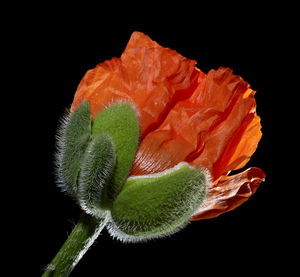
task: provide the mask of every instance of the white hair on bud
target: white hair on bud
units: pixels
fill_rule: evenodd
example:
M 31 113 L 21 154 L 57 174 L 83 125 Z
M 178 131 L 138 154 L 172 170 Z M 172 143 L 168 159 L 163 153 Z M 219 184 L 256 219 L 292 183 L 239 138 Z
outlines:
M 150 236 L 152 237 L 137 236 L 129 235 L 122 231 L 114 221 L 112 217 L 110 215 L 110 221 L 107 223 L 106 228 L 108 232 L 112 238 L 120 241 L 123 243 L 141 243 L 151 241 L 162 238 L 165 238 L 170 236 L 185 228 L 189 223 L 190 225 L 190 221 L 188 221 L 184 222 L 181 226 L 179 226 L 171 231 L 167 232 L 163 234 L 155 235 Z M 128 229 L 128 223 L 123 223 L 121 227 L 123 229 Z
M 125 99 L 111 99 L 106 105 L 102 105 L 104 106 L 103 110 L 104 110 L 114 105 L 130 105 L 135 113 L 136 116 L 139 121 L 140 119 L 140 114 L 138 106 L 135 102 Z
M 55 143 L 54 160 L 55 180 L 58 187 L 64 192 L 68 191 L 67 190 L 62 173 L 61 167 L 64 149 L 65 141 L 65 137 L 66 127 L 68 124 L 70 120 L 71 116 L 70 109 L 66 109 L 61 117 L 60 117 L 55 137 L 56 145 Z
M 110 181 L 115 165 L 115 157 L 114 150 L 111 150 L 109 154 L 113 157 L 114 160 L 106 159 L 104 166 L 99 171 L 99 163 L 97 174 L 93 175 L 89 169 L 94 167 L 93 161 L 99 158 L 97 155 L 100 154 L 96 152 L 97 148 L 95 148 L 96 140 L 94 140 L 88 147 L 86 156 L 84 160 L 79 179 L 79 185 L 78 196 L 80 205 L 86 213 L 93 215 L 97 217 L 102 217 L 104 210 L 99 208 L 97 204 L 101 198 L 105 184 Z M 90 186 L 92 183 L 92 191 Z M 87 187 L 86 185 L 90 185 Z
M 77 190 L 76 179 L 80 169 L 80 163 L 82 159 L 89 140 L 90 132 L 90 120 L 89 103 L 87 101 L 78 108 L 78 112 L 70 113 L 70 109 L 67 110 L 60 119 L 56 135 L 56 147 L 54 157 L 54 161 L 57 185 L 63 191 L 73 198 L 77 199 Z M 80 137 L 84 135 L 84 138 Z
M 195 166 L 195 168 L 202 170 L 205 175 L 206 180 L 206 197 L 202 203 L 200 205 L 195 211 L 192 216 L 193 216 L 198 213 L 200 208 L 205 207 L 206 203 L 205 199 L 208 199 L 210 195 L 211 188 L 213 187 L 213 181 L 212 176 L 210 172 L 207 168 L 205 168 L 202 166 Z
M 97 205 L 93 204 L 98 201 L 98 197 L 101 197 L 103 188 L 105 183 L 105 181 L 107 181 L 111 174 L 111 166 L 109 163 L 106 167 L 102 168 L 102 170 L 98 175 L 98 180 L 95 180 L 96 184 L 95 187 L 96 187 L 95 191 L 92 192 L 94 193 L 87 193 L 85 190 L 84 186 L 79 186 L 78 195 L 79 200 L 79 204 L 84 211 L 88 214 L 98 217 L 102 217 L 104 212 L 107 212 L 102 209 L 100 209 Z M 82 178 L 81 182 L 85 183 L 85 180 L 89 180 L 89 176 L 86 176 L 86 174 L 81 174 L 81 178 Z
M 173 224 L 168 222 L 173 222 L 178 221 L 178 216 L 180 216 L 179 211 L 175 209 L 167 215 L 168 221 L 161 225 L 161 230 L 155 234 L 155 233 L 144 234 L 136 235 L 130 235 L 135 233 L 135 229 L 147 229 L 147 226 L 151 226 L 154 222 L 143 222 L 143 226 L 139 223 L 134 223 L 137 225 L 130 225 L 130 223 L 125 220 L 120 220 L 116 223 L 112 216 L 110 221 L 107 226 L 107 230 L 112 237 L 122 242 L 129 243 L 145 242 L 151 240 L 164 237 L 167 237 L 181 230 L 187 226 L 190 222 L 189 218 L 183 222 L 178 226 L 174 228 Z M 212 183 L 211 173 L 206 169 L 200 166 L 193 167 L 186 162 L 182 162 L 171 168 L 166 170 L 158 173 L 151 174 L 139 176 L 132 176 L 127 179 L 127 182 L 131 180 L 139 179 L 152 178 L 157 178 L 162 176 L 167 175 L 185 166 L 199 170 L 199 174 L 204 175 L 205 181 L 205 186 L 200 194 L 204 192 L 204 199 L 207 192 Z M 198 209 L 199 198 L 199 194 L 195 193 L 196 194 L 191 194 L 191 198 L 185 200 L 180 197 L 175 196 L 176 199 L 182 199 L 175 203 L 179 207 L 186 207 L 186 209 L 194 211 Z M 177 192 L 178 196 L 185 194 L 184 190 L 193 190 L 198 189 L 198 185 L 197 188 L 194 180 L 190 180 L 189 185 L 183 187 L 182 190 Z M 165 203 L 168 205 L 173 205 L 173 203 Z M 126 234 L 123 230 L 129 231 Z M 158 223 L 160 220 L 158 218 Z
M 137 179 L 152 178 L 156 178 L 167 175 L 179 169 L 183 166 L 186 165 L 190 167 L 190 168 L 194 168 L 191 165 L 186 162 L 181 162 L 179 163 L 173 167 L 165 170 L 164 171 L 151 174 L 142 175 L 136 176 L 131 176 L 127 178 L 126 182 Z
M 206 168 L 200 165 L 197 165 L 193 167 L 196 168 L 198 170 L 203 171 L 201 172 L 205 175 L 206 183 L 206 190 L 208 194 L 209 190 L 213 185 L 213 179 L 211 174 L 209 170 Z

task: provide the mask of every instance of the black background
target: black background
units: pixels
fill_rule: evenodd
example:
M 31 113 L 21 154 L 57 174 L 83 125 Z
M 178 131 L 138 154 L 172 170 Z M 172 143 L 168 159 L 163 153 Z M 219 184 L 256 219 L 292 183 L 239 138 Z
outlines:
M 46 15 L 47 8 L 43 7 L 39 12 L 23 15 L 22 20 L 15 22 L 17 32 L 11 32 L 10 37 L 13 42 L 9 75 L 11 88 L 16 86 L 18 94 L 11 94 L 11 114 L 17 117 L 12 120 L 14 128 L 13 140 L 22 150 L 17 162 L 22 165 L 18 174 L 10 174 L 15 179 L 13 188 L 23 200 L 17 219 L 17 236 L 21 240 L 11 252 L 29 260 L 24 270 L 31 276 L 39 276 L 58 251 L 80 216 L 81 210 L 56 187 L 53 162 L 56 130 L 60 116 L 71 104 L 78 84 L 87 70 L 112 57 L 120 57 L 133 31 L 144 32 L 161 45 L 175 50 L 187 58 L 197 60 L 197 67 L 206 73 L 221 66 L 229 67 L 251 84 L 251 88 L 256 89 L 257 112 L 261 119 L 263 136 L 256 152 L 247 166 L 261 167 L 267 174 L 266 180 L 247 202 L 235 210 L 212 219 L 192 223 L 180 232 L 168 238 L 137 244 L 123 244 L 110 238 L 105 230 L 76 267 L 71 276 L 103 276 L 121 271 L 123 275 L 168 274 L 201 274 L 207 270 L 208 274 L 237 274 L 256 273 L 262 270 L 280 269 L 286 239 L 278 227 L 284 224 L 285 213 L 279 203 L 284 194 L 280 188 L 280 175 L 275 166 L 276 160 L 281 154 L 279 145 L 282 135 L 277 126 L 282 125 L 277 106 L 283 103 L 279 96 L 282 91 L 280 81 L 284 78 L 281 64 L 287 60 L 288 52 L 285 48 L 291 35 L 288 31 L 293 24 L 282 17 L 286 12 L 276 7 L 240 6 L 227 10 L 223 7 L 197 8 L 191 5 L 176 12 L 167 9 L 158 15 L 157 10 L 146 17 L 141 10 L 138 20 L 118 7 L 119 14 L 112 8 L 93 11 L 91 6 L 88 14 L 84 11 L 74 14 L 67 10 L 54 9 Z

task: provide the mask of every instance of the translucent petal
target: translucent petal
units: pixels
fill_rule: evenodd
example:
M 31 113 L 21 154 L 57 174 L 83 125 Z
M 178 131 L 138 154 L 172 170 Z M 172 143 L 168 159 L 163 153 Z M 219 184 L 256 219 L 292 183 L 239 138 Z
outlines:
M 202 204 L 199 208 L 194 214 L 191 220 L 199 220 L 211 218 L 215 217 L 221 214 L 232 210 L 239 206 L 246 201 L 249 197 L 255 193 L 260 184 L 265 178 L 265 173 L 261 169 L 257 168 L 249 168 L 243 172 L 232 176 L 223 176 L 217 181 L 208 189 L 208 193 L 206 198 Z

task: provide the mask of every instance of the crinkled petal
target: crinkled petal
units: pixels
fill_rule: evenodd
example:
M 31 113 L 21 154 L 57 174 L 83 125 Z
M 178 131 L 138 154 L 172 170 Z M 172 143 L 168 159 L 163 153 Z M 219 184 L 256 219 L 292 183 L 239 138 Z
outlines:
M 256 114 L 256 105 L 253 91 L 249 88 L 249 84 L 240 77 L 232 74 L 232 69 L 222 67 L 217 70 L 211 70 L 207 75 L 199 71 L 197 86 L 190 97 L 176 103 L 160 126 L 155 130 L 147 134 L 141 143 L 137 153 L 132 175 L 138 175 L 158 172 L 171 167 L 182 161 L 186 161 L 196 166 L 200 165 L 210 170 L 214 180 L 234 169 L 244 166 L 254 152 L 261 137 L 260 124 L 259 118 Z
M 217 216 L 221 214 L 232 210 L 239 206 L 246 201 L 249 197 L 255 193 L 260 184 L 265 178 L 265 173 L 261 169 L 257 168 L 250 168 L 245 171 L 241 173 L 231 176 L 223 176 L 214 184 L 208 188 L 208 193 L 207 197 L 199 208 L 195 213 L 191 219 L 192 220 L 199 220 L 212 218 Z
M 189 96 L 194 83 L 196 83 L 198 72 L 195 67 L 196 62 L 186 58 L 171 49 L 162 47 L 144 34 L 139 32 L 134 32 L 131 37 L 125 50 L 121 57 L 110 60 L 99 64 L 93 69 L 88 71 L 81 81 L 76 91 L 71 109 L 72 112 L 85 101 L 89 99 L 91 106 L 91 112 L 93 117 L 95 116 L 108 105 L 113 102 L 123 100 L 136 104 L 140 114 L 141 136 L 143 137 L 149 131 L 155 129 L 168 111 L 174 104 L 179 99 L 185 98 Z
M 240 77 L 232 74 L 232 69 L 222 67 L 217 70 L 210 70 L 207 75 L 195 67 L 196 62 L 182 56 L 172 49 L 162 47 L 147 36 L 139 32 L 134 32 L 131 37 L 124 52 L 120 58 L 114 58 L 99 64 L 93 69 L 88 71 L 78 86 L 71 109 L 71 113 L 75 110 L 86 100 L 90 101 L 92 117 L 96 116 L 99 112 L 112 103 L 124 100 L 137 106 L 140 115 L 141 141 L 132 170 L 130 175 L 139 175 L 156 173 L 172 167 L 180 162 L 185 161 L 195 166 L 203 166 L 209 170 L 214 183 L 209 189 L 208 196 L 191 220 L 196 220 L 214 217 L 231 210 L 240 205 L 250 197 L 265 178 L 265 174 L 261 169 L 251 168 L 241 173 L 228 177 L 230 171 L 244 167 L 255 151 L 262 134 L 260 120 L 256 113 L 255 91 L 251 90 L 249 84 Z

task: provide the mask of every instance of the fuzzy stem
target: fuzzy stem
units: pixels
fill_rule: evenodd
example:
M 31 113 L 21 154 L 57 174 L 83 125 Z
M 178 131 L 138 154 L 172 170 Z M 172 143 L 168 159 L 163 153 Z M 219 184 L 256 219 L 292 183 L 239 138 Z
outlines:
M 99 219 L 84 213 L 81 217 L 78 223 L 74 228 L 72 232 L 55 257 L 52 261 L 47 267 L 42 277 L 53 277 L 58 276 L 63 277 L 68 276 L 85 253 L 93 243 L 100 233 L 106 224 L 108 220 L 108 215 L 104 218 Z

